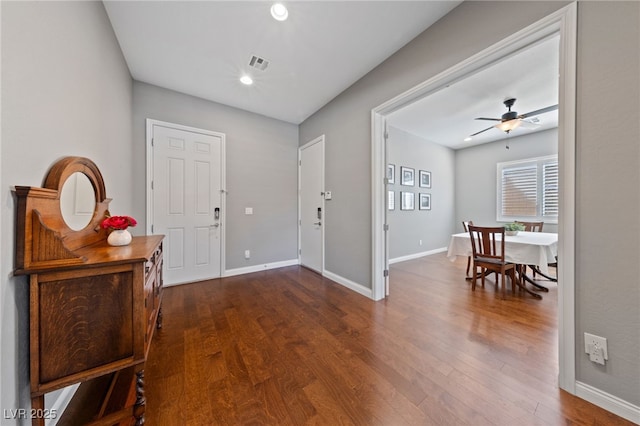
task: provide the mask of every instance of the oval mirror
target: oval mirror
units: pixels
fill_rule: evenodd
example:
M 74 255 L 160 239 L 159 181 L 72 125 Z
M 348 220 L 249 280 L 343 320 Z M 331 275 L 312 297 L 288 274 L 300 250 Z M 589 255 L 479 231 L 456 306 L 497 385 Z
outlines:
M 65 181 L 60 196 L 60 206 L 62 217 L 69 228 L 76 231 L 83 229 L 90 223 L 93 216 L 96 204 L 95 192 L 90 180 L 86 175 L 80 172 L 75 172 Z

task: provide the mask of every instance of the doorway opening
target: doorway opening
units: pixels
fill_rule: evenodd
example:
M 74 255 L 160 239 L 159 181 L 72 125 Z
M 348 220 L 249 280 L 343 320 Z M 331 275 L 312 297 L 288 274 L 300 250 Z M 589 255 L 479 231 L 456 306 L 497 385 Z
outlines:
M 575 120 L 577 7 L 575 3 L 562 9 L 417 86 L 393 98 L 372 110 L 372 229 L 373 300 L 380 300 L 388 294 L 388 266 L 387 209 L 388 197 L 385 181 L 387 170 L 387 119 L 388 115 L 415 101 L 438 91 L 447 85 L 459 81 L 524 48 L 556 34 L 560 36 L 559 71 L 559 91 L 558 100 L 559 110 L 558 143 L 560 210 L 558 221 L 559 243 L 558 287 L 559 386 L 570 393 L 575 393 L 575 271 L 574 267 L 575 251 Z

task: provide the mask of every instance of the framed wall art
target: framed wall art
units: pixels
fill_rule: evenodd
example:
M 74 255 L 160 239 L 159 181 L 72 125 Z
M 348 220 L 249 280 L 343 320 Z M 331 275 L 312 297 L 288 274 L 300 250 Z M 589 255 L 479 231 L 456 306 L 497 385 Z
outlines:
M 387 169 L 387 183 L 390 184 L 394 184 L 395 182 L 395 165 L 393 164 L 388 164 Z
M 419 186 L 425 188 L 431 188 L 431 172 L 422 170 L 420 170 L 419 173 Z
M 419 196 L 419 209 L 422 210 L 431 210 L 431 194 L 429 193 L 420 193 Z
M 415 208 L 415 194 L 412 192 L 401 192 L 401 210 L 414 210 Z
M 415 169 L 402 166 L 401 169 L 401 185 L 408 186 L 414 186 L 415 184 Z
M 389 192 L 388 190 L 388 210 L 395 210 L 395 192 L 390 190 Z

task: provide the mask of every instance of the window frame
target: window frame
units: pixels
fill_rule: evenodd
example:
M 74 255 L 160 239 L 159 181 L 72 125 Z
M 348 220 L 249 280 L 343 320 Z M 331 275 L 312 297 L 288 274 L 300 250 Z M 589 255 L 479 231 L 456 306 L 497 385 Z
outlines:
M 558 224 L 558 215 L 544 215 L 545 197 L 545 178 L 544 173 L 546 164 L 555 164 L 559 169 L 558 154 L 543 156 L 511 161 L 498 162 L 496 166 L 496 218 L 497 222 L 532 221 L 542 221 L 546 223 L 554 224 Z M 529 168 L 534 165 L 536 169 L 536 216 L 530 216 L 523 215 L 519 216 L 511 216 L 503 214 L 503 193 L 502 189 L 503 179 L 503 171 L 521 168 Z M 559 172 L 558 175 L 558 181 L 555 186 L 556 197 L 558 197 L 559 185 Z

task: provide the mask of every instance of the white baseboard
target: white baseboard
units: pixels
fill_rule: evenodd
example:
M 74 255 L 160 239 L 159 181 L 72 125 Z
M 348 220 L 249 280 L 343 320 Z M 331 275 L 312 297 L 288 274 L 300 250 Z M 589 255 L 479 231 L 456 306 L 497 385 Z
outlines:
M 587 384 L 576 381 L 576 395 L 581 398 L 586 400 L 606 410 L 637 424 L 640 424 L 640 407 L 639 407 Z
M 265 264 L 255 265 L 241 268 L 237 268 L 223 271 L 222 277 L 228 277 L 250 273 L 257 272 L 283 267 L 289 266 L 298 265 L 299 263 L 298 259 L 292 259 L 290 260 L 276 262 Z
M 428 256 L 439 253 L 447 251 L 447 247 L 442 247 L 444 248 L 440 248 L 428 251 L 413 254 L 399 257 L 391 259 L 389 259 L 389 264 L 393 264 L 396 263 L 415 259 Z
M 366 287 L 360 284 L 345 278 L 329 271 L 325 270 L 323 276 L 337 283 L 371 299 L 373 298 L 373 294 L 372 289 Z

